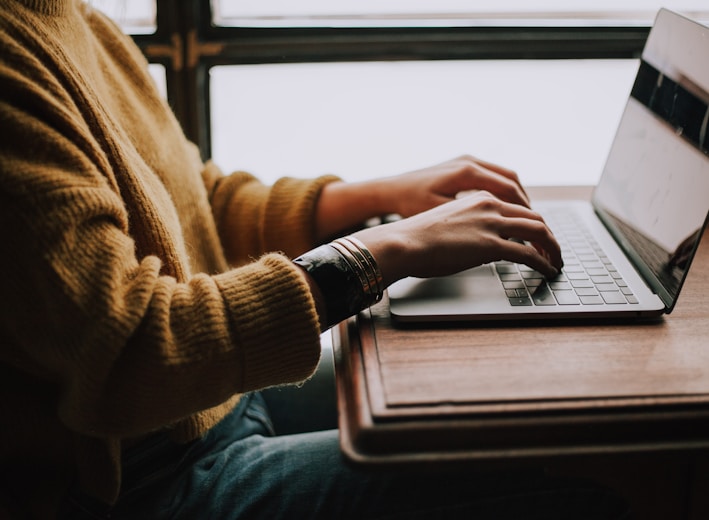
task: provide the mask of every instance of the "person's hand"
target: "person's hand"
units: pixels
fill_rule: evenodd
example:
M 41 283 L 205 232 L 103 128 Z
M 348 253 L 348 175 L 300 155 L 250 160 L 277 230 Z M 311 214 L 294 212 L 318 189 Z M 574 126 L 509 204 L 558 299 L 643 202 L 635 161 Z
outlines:
M 459 194 L 477 189 L 487 191 L 504 201 L 529 207 L 529 199 L 522 186 L 516 173 L 504 167 L 466 155 L 440 164 L 381 180 L 382 190 L 391 200 L 389 213 L 395 213 L 404 217 L 408 217 L 455 199 Z
M 461 194 L 469 191 L 482 190 L 488 191 L 504 201 L 529 207 L 529 200 L 514 171 L 466 155 L 437 165 L 399 175 L 356 183 L 335 182 L 324 187 L 319 198 L 316 220 L 316 236 L 318 240 L 324 240 L 362 223 L 370 218 L 393 214 L 408 217 L 455 199 Z
M 555 277 L 562 266 L 560 248 L 548 227 L 537 213 L 523 205 L 502 200 L 486 191 L 479 191 L 402 220 L 358 231 L 355 235 L 369 248 L 377 261 L 387 286 L 397 280 L 406 276 L 427 277 L 450 275 L 468 268 L 503 259 L 525 264 L 548 277 Z M 534 245 L 520 242 L 525 241 Z

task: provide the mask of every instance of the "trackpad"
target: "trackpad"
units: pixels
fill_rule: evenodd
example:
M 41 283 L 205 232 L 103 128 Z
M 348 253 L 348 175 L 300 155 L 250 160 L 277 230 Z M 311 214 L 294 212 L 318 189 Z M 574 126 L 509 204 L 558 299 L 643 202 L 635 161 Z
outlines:
M 449 299 L 457 299 L 464 296 L 469 297 L 475 293 L 486 294 L 490 291 L 499 292 L 501 288 L 490 263 L 473 269 L 467 270 L 452 276 L 426 279 L 414 278 L 406 278 L 391 285 L 388 290 L 390 299 L 398 299 L 418 301 Z

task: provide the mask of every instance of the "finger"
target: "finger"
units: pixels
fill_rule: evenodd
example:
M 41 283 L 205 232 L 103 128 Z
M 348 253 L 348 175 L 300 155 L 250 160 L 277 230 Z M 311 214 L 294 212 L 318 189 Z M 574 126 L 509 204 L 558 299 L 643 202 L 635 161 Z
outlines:
M 502 259 L 526 265 L 542 274 L 548 278 L 555 278 L 559 273 L 561 267 L 556 265 L 530 245 L 518 242 L 507 240 L 500 250 L 502 255 Z
M 535 220 L 542 223 L 545 223 L 544 218 L 536 211 L 528 207 L 521 206 L 517 204 L 509 203 L 503 201 L 499 209 L 501 215 L 506 217 L 527 219 L 531 220 Z
M 527 200 L 530 200 L 521 182 L 517 173 L 513 170 L 504 167 L 494 163 L 479 159 L 475 157 L 470 157 L 473 161 L 482 167 L 490 171 L 500 175 L 506 178 L 515 184 L 524 195 Z
M 493 230 L 497 235 L 504 239 L 518 239 L 534 245 L 522 245 L 534 251 L 539 256 L 543 256 L 548 263 L 558 270 L 563 266 L 560 247 L 553 234 L 540 214 L 530 209 L 520 205 L 505 202 L 490 196 L 484 192 L 479 192 L 476 206 L 480 209 L 484 208 L 493 214 L 500 215 L 501 219 L 495 219 L 496 223 Z
M 530 200 L 523 188 L 516 179 L 516 174 L 512 173 L 515 177 L 511 178 L 489 169 L 479 164 L 471 165 L 471 175 L 476 188 L 489 191 L 502 200 L 527 207 L 530 207 Z
M 518 183 L 519 184 L 518 176 L 516 172 L 510 169 L 504 167 L 497 164 L 473 157 L 472 160 L 483 167 L 489 170 L 493 171 L 502 175 Z
M 545 257 L 555 268 L 560 269 L 563 265 L 560 247 L 553 234 L 540 216 L 534 212 L 528 211 L 528 215 L 508 218 L 504 221 L 500 230 L 500 235 L 504 238 L 515 238 L 531 243 L 526 247 L 531 247 L 539 254 Z M 515 212 L 520 213 L 519 209 Z

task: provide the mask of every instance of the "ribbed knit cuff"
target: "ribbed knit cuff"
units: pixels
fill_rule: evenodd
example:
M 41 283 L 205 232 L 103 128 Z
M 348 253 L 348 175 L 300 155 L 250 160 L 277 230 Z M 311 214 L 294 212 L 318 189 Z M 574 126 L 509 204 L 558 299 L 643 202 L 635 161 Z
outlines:
M 242 373 L 234 375 L 242 379 L 241 389 L 245 391 L 304 380 L 314 372 L 320 358 L 320 328 L 315 305 L 307 284 L 297 267 L 284 256 L 277 254 L 263 256 L 259 261 L 215 277 L 216 282 L 223 294 L 235 343 L 240 347 L 241 357 L 239 361 Z
M 328 175 L 312 180 L 289 178 L 283 178 L 279 180 L 272 186 L 264 218 L 264 228 L 267 238 L 265 246 L 267 250 L 271 250 L 275 247 L 295 257 L 316 245 L 315 228 L 315 207 L 323 187 L 330 183 L 341 180 L 337 176 Z M 300 194 L 298 200 L 294 201 L 293 196 L 294 192 Z

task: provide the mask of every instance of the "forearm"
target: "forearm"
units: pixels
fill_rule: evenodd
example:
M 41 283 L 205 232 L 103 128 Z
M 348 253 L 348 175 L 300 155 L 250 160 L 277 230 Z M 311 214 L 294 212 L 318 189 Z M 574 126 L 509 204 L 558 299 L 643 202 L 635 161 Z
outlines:
M 335 182 L 323 187 L 316 211 L 316 237 L 319 242 L 332 238 L 344 232 L 358 227 L 371 218 L 394 212 L 394 210 L 388 202 L 392 198 L 388 188 L 386 179 L 354 183 Z
M 292 257 L 312 247 L 323 240 L 317 233 L 317 211 L 322 191 L 331 183 L 339 183 L 335 176 L 324 176 L 314 179 L 281 178 L 272 186 L 265 185 L 249 174 L 242 172 L 235 172 L 227 176 L 221 176 L 213 183 L 207 185 L 212 210 L 225 254 L 231 265 L 240 265 L 266 252 L 281 251 Z

